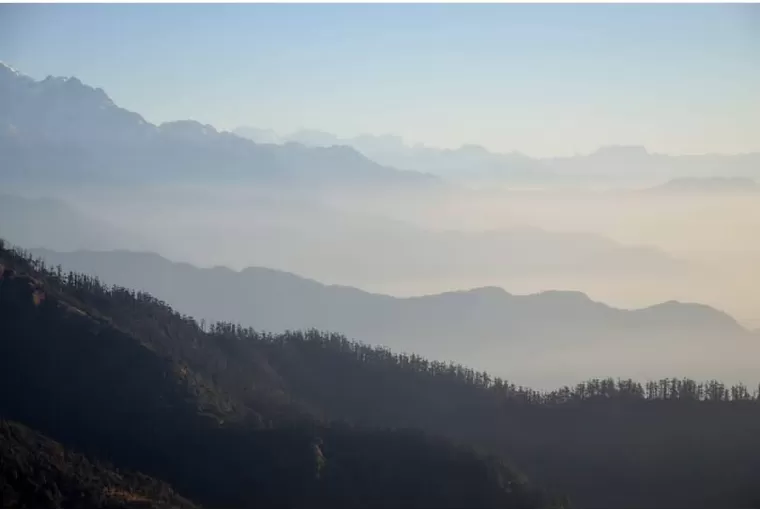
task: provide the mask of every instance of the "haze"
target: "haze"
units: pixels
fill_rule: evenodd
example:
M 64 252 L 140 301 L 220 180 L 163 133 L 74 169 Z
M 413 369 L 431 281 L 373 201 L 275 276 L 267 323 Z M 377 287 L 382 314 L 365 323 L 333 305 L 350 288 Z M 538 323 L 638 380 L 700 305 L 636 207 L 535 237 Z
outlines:
M 72 75 L 93 86 L 104 88 L 116 103 L 156 123 L 188 118 L 229 130 L 245 124 L 287 133 L 303 128 L 320 129 L 348 137 L 365 133 L 402 135 L 411 142 L 452 148 L 475 143 L 500 152 L 518 151 L 535 156 L 562 156 L 591 152 L 606 144 L 644 145 L 653 151 L 672 154 L 737 153 L 760 150 L 760 111 L 756 91 L 760 86 L 759 9 L 753 5 L 315 5 L 294 7 L 287 5 L 95 5 L 81 6 L 7 5 L 0 7 L 0 58 L 35 78 Z
M 468 363 L 544 389 L 603 375 L 642 377 L 689 376 L 755 382 L 747 354 L 759 352 L 760 304 L 760 113 L 760 9 L 753 5 L 440 5 L 265 5 L 0 5 L 0 126 L 4 154 L 0 236 L 79 271 L 96 272 L 109 283 L 140 285 L 197 318 L 232 320 L 274 329 L 315 326 L 345 331 L 365 341 Z M 315 294 L 314 302 L 295 303 L 271 321 L 251 308 L 213 307 L 220 297 L 195 301 L 157 277 L 138 280 L 149 264 L 125 277 L 106 253 L 72 256 L 74 250 L 153 252 L 173 262 L 238 270 L 253 267 L 281 270 L 323 283 L 400 297 L 498 287 L 513 295 L 544 293 L 526 323 L 503 325 L 495 308 L 514 305 L 498 293 L 475 294 L 479 309 L 469 317 L 483 342 L 458 343 L 444 316 L 471 305 L 446 301 L 391 301 L 365 296 L 355 315 L 326 308 L 323 315 L 308 314 L 321 299 L 350 304 L 345 295 Z M 670 306 L 654 308 L 668 328 L 651 326 L 646 312 L 626 316 L 600 310 L 593 301 L 623 309 L 646 309 L 670 301 L 708 305 L 673 314 Z M 730 354 L 718 361 L 708 346 L 715 336 L 725 338 Z M 574 291 L 566 309 L 544 291 Z M 254 280 L 233 292 L 242 301 L 254 295 Z M 535 362 L 524 368 L 506 359 L 517 351 Z M 683 354 L 689 342 L 705 347 L 697 353 Z M 702 320 L 713 337 L 699 336 Z M 509 346 L 498 342 L 508 330 Z

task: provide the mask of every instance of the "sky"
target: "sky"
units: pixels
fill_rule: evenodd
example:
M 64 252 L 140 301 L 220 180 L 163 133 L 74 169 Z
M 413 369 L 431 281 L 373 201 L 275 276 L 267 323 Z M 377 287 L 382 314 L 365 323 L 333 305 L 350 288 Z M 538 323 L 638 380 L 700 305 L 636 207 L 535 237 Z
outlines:
M 558 156 L 587 153 L 607 144 L 644 145 L 651 151 L 674 154 L 760 152 L 760 5 L 570 4 L 433 5 L 195 4 L 58 4 L 4 4 L 0 6 L 0 60 L 37 79 L 52 76 L 76 76 L 89 85 L 103 88 L 117 104 L 139 113 L 153 123 L 190 118 L 223 129 L 249 125 L 288 133 L 301 128 L 320 129 L 346 137 L 364 133 L 402 135 L 408 142 L 443 147 L 477 144 L 499 152 L 517 151 L 534 156 Z

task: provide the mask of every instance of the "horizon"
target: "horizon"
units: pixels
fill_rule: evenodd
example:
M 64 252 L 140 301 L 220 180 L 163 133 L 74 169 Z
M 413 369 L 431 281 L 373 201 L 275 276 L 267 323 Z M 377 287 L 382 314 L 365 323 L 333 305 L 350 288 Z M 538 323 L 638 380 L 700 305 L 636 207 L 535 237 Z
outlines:
M 0 387 L 0 478 L 0 503 L 9 508 L 302 508 L 760 508 L 760 370 L 760 100 L 760 4 L 0 4 Z
M 0 8 L 0 59 L 34 78 L 68 75 L 106 91 L 115 103 L 156 123 L 189 118 L 227 132 L 241 126 L 261 126 L 282 134 L 315 127 L 343 138 L 393 133 L 415 144 L 447 149 L 476 144 L 496 153 L 518 152 L 532 157 L 547 158 L 588 154 L 607 146 L 642 146 L 657 154 L 742 154 L 760 152 L 760 109 L 752 91 L 760 88 L 760 73 L 754 64 L 760 54 L 760 9 L 753 5 L 508 5 L 481 6 L 417 5 L 300 6 L 297 10 L 285 5 L 143 6 L 117 5 L 7 5 Z
M 184 118 L 176 118 L 157 123 L 146 121 L 158 127 L 162 125 L 180 122 L 191 122 L 210 127 L 220 133 L 227 133 L 247 139 L 245 136 L 238 134 L 238 130 L 251 129 L 270 132 L 281 138 L 289 138 L 302 133 L 314 133 L 326 135 L 336 138 L 339 146 L 348 146 L 341 143 L 364 137 L 385 138 L 395 138 L 405 147 L 411 149 L 422 149 L 446 151 L 456 151 L 470 148 L 481 149 L 495 155 L 520 155 L 536 160 L 547 160 L 589 156 L 607 150 L 619 149 L 640 151 L 649 156 L 741 156 L 759 154 L 760 150 L 746 152 L 726 153 L 716 152 L 694 153 L 674 153 L 654 152 L 644 145 L 621 143 L 599 146 L 589 152 L 558 156 L 531 156 L 519 150 L 507 152 L 497 152 L 478 144 L 464 143 L 456 147 L 444 147 L 425 144 L 424 142 L 409 140 L 396 133 L 384 133 L 380 134 L 362 133 L 349 137 L 341 137 L 336 134 L 317 127 L 300 127 L 288 132 L 278 132 L 271 128 L 251 125 L 240 125 L 230 129 L 223 129 L 215 125 L 203 123 L 194 119 Z M 57 76 L 49 74 L 42 78 L 35 78 L 19 69 L 11 63 L 0 60 L 0 65 L 7 68 L 20 76 L 30 78 L 38 83 L 49 78 L 66 80 L 75 79 L 81 82 L 84 86 L 97 90 L 102 88 L 93 86 L 74 75 L 61 75 Z M 277 145 L 292 143 L 303 145 L 303 143 L 286 139 L 272 142 Z M 140 115 L 145 118 L 140 111 L 127 110 Z M 126 109 L 121 105 L 114 101 L 115 106 Z M 103 91 L 113 101 L 107 90 Z M 728 175 L 727 179 L 736 178 Z

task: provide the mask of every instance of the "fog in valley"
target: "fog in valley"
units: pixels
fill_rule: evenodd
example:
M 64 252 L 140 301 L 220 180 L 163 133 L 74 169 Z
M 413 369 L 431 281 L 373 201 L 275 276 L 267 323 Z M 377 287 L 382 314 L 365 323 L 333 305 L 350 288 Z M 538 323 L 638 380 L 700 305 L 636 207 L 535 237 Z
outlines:
M 5 63 L 0 66 L 3 189 L 0 204 L 0 235 L 23 248 L 53 250 L 45 258 L 65 257 L 66 264 L 90 275 L 98 264 L 84 265 L 69 251 L 96 250 L 106 260 L 113 250 L 154 254 L 172 262 L 217 271 L 276 270 L 328 286 L 350 287 L 370 299 L 391 300 L 398 309 L 383 319 L 381 312 L 354 315 L 337 305 L 317 315 L 306 313 L 331 300 L 327 297 L 304 301 L 298 314 L 286 301 L 277 311 L 289 320 L 269 320 L 250 305 L 216 309 L 213 301 L 188 302 L 159 279 L 128 280 L 116 269 L 101 276 L 105 282 L 144 288 L 195 318 L 228 320 L 263 329 L 318 327 L 343 332 L 358 340 L 484 368 L 521 383 L 547 387 L 603 376 L 662 377 L 678 374 L 733 380 L 756 379 L 744 360 L 760 349 L 755 329 L 760 328 L 760 184 L 760 152 L 720 150 L 695 134 L 677 139 L 664 130 L 648 138 L 651 148 L 618 125 L 617 144 L 589 124 L 572 131 L 560 122 L 554 127 L 589 149 L 568 154 L 557 141 L 528 145 L 524 133 L 540 133 L 526 118 L 523 132 L 510 131 L 509 147 L 523 140 L 531 154 L 470 143 L 473 133 L 438 143 L 412 138 L 399 122 L 397 133 L 338 135 L 315 123 L 291 131 L 254 114 L 220 126 L 179 117 L 153 122 L 78 76 L 35 78 Z M 567 312 L 575 305 L 590 309 L 649 310 L 669 326 L 644 334 L 639 322 L 611 324 L 599 317 Z M 507 319 L 520 299 L 538 303 L 521 327 Z M 243 304 L 256 292 L 275 292 L 280 282 L 275 277 L 270 288 L 239 287 L 232 295 Z M 713 142 L 746 141 L 742 147 L 753 147 L 751 138 L 726 138 L 728 128 L 715 125 Z M 363 115 L 366 132 L 383 133 L 388 123 Z M 413 307 L 417 297 L 424 303 L 445 299 L 426 315 Z M 459 305 L 440 296 L 475 295 L 473 303 Z M 709 316 L 728 329 L 694 328 Z M 672 112 L 685 134 L 693 127 Z M 431 138 L 435 132 L 430 114 L 424 118 Z M 552 295 L 572 303 L 557 308 Z M 730 354 L 715 356 L 717 346 Z M 299 122 L 317 122 L 305 115 Z
M 760 506 L 760 148 L 760 9 L 753 5 L 200 4 L 0 5 L 0 414 L 0 506 L 10 508 L 756 508 Z
M 233 321 L 272 331 L 315 327 L 344 333 L 365 342 L 475 366 L 526 385 L 546 389 L 609 375 L 647 380 L 678 372 L 698 377 L 754 383 L 758 342 L 750 331 L 760 326 L 758 280 L 760 196 L 755 189 L 724 189 L 708 179 L 697 190 L 670 187 L 555 186 L 510 189 L 509 184 L 482 188 L 442 179 L 427 190 L 376 189 L 364 185 L 297 189 L 243 181 L 232 183 L 207 180 L 183 184 L 161 183 L 116 187 L 105 185 L 49 189 L 35 195 L 47 197 L 43 202 L 23 190 L 5 197 L 2 227 L 5 237 L 24 246 L 68 252 L 79 250 L 124 250 L 157 253 L 166 259 L 212 270 L 217 287 L 188 272 L 186 281 L 162 276 L 165 271 L 138 264 L 134 273 L 89 256 L 44 253 L 45 260 L 95 275 L 106 281 L 147 290 L 197 318 Z M 281 270 L 328 285 L 339 285 L 399 298 L 428 296 L 429 306 L 366 294 L 367 304 L 347 297 L 305 293 L 277 299 L 282 284 L 277 278 L 261 282 L 221 271 L 223 266 L 236 272 L 251 267 Z M 655 308 L 668 326 L 649 325 L 597 317 L 598 308 L 643 309 L 674 300 L 686 305 L 671 318 L 669 307 Z M 519 301 L 504 300 L 507 294 L 540 298 L 523 314 L 512 309 Z M 457 300 L 436 302 L 434 294 L 479 289 Z M 574 291 L 558 302 L 554 305 L 547 291 Z M 23 214 L 47 218 L 31 230 Z M 716 309 L 691 308 L 686 303 L 700 303 Z M 207 292 L 192 297 L 197 284 Z M 739 321 L 720 318 L 719 310 Z
M 206 182 L 186 185 L 159 184 L 131 188 L 52 189 L 42 196 L 58 198 L 85 220 L 101 222 L 106 233 L 78 243 L 74 240 L 93 230 L 84 224 L 75 236 L 64 235 L 59 244 L 40 233 L 25 244 L 65 250 L 126 248 L 156 252 L 172 259 L 204 267 L 225 266 L 238 270 L 255 265 L 293 272 L 329 284 L 339 284 L 397 296 L 411 296 L 493 285 L 519 295 L 549 290 L 577 290 L 594 299 L 619 307 L 640 307 L 668 300 L 705 303 L 727 312 L 748 328 L 760 328 L 760 297 L 754 284 L 760 280 L 760 191 L 710 189 L 711 183 L 698 190 L 670 190 L 665 186 L 646 188 L 543 187 L 539 189 L 471 188 L 453 183 L 440 190 L 374 192 L 370 189 L 300 191 L 262 189 L 254 183 L 237 184 Z

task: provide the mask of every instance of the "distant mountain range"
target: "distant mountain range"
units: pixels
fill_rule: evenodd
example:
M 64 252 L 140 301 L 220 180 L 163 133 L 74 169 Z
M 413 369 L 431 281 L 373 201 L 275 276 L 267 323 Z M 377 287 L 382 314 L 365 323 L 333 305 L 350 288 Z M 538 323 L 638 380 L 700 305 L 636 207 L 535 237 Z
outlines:
M 520 280 L 526 282 L 535 277 L 560 279 L 569 275 L 589 282 L 618 278 L 622 267 L 628 275 L 666 280 L 686 276 L 691 269 L 690 265 L 652 247 L 623 245 L 595 234 L 552 232 L 536 228 L 520 227 L 485 232 L 431 231 L 402 222 L 338 211 L 318 204 L 252 199 L 243 204 L 203 206 L 199 199 L 196 206 L 203 211 L 214 209 L 216 216 L 209 222 L 203 221 L 207 212 L 188 217 L 188 205 L 167 214 L 146 205 L 123 212 L 122 216 L 145 215 L 145 220 L 133 219 L 132 228 L 114 226 L 105 219 L 110 211 L 103 211 L 100 217 L 85 213 L 61 200 L 0 194 L 0 236 L 21 246 L 42 247 L 63 251 L 82 249 L 104 250 L 128 247 L 139 250 L 156 251 L 184 260 L 191 251 L 197 264 L 209 260 L 219 264 L 219 256 L 248 265 L 252 264 L 308 274 L 324 280 L 372 288 L 390 289 L 398 286 L 437 290 L 468 285 Z
M 466 145 L 454 150 L 429 147 L 420 144 L 412 146 L 406 145 L 402 137 L 391 135 L 378 136 L 364 135 L 351 138 L 341 138 L 329 133 L 313 130 L 302 130 L 289 135 L 281 136 L 272 131 L 248 127 L 240 127 L 232 131 L 240 136 L 264 143 L 278 143 L 283 144 L 297 142 L 312 147 L 349 146 L 373 160 L 396 167 L 430 173 L 453 179 L 470 180 L 485 180 L 491 178 L 502 177 L 514 180 L 532 181 L 538 179 L 547 179 L 553 177 L 553 172 L 544 164 L 519 153 L 499 154 L 490 152 L 482 147 L 474 145 Z
M 187 120 L 154 125 L 146 121 L 138 114 L 119 107 L 101 89 L 90 87 L 76 78 L 49 77 L 38 82 L 0 62 L 0 149 L 4 179 L 8 181 L 54 181 L 69 184 L 73 181 L 123 183 L 186 180 L 206 180 L 243 179 L 263 185 L 298 187 L 333 186 L 408 187 L 437 185 L 437 178 L 417 172 L 403 171 L 379 165 L 349 147 L 313 148 L 294 143 L 283 146 L 257 144 L 230 133 L 220 132 L 210 126 Z
M 242 126 L 233 131 L 240 136 L 266 143 L 282 143 L 297 142 L 311 147 L 350 146 L 374 161 L 403 169 L 427 172 L 462 181 L 492 183 L 535 184 L 579 182 L 587 179 L 632 182 L 655 182 L 678 177 L 700 177 L 721 176 L 760 177 L 760 153 L 729 155 L 690 155 L 676 156 L 650 153 L 642 146 L 604 146 L 592 154 L 558 158 L 533 158 L 516 152 L 496 153 L 476 145 L 464 145 L 457 149 L 441 149 L 417 144 L 408 146 L 400 136 L 388 135 L 379 136 L 365 135 L 343 139 L 330 133 L 313 130 L 303 130 L 287 135 L 278 135 L 275 131 Z
M 452 150 L 405 144 L 401 137 L 364 135 L 343 139 L 329 133 L 305 130 L 282 137 L 270 130 L 242 127 L 230 134 L 188 119 L 154 126 L 138 114 L 117 106 L 102 89 L 90 87 L 76 78 L 50 77 L 37 81 L 0 62 L 0 150 L 5 181 L 113 182 L 246 179 L 261 185 L 297 187 L 420 187 L 426 189 L 444 186 L 434 175 L 461 182 L 535 185 L 606 180 L 625 182 L 655 182 L 673 178 L 727 176 L 757 178 L 760 174 L 760 154 L 676 156 L 649 153 L 642 147 L 605 147 L 592 154 L 565 158 L 532 158 L 519 153 L 494 153 L 474 144 Z
M 85 251 L 63 253 L 44 250 L 31 250 L 50 264 L 61 264 L 63 268 L 97 276 L 106 282 L 145 290 L 197 319 L 233 321 L 270 331 L 310 328 L 342 332 L 362 341 L 442 359 L 454 359 L 533 386 L 546 387 L 575 382 L 589 376 L 615 375 L 659 378 L 670 373 L 689 372 L 705 378 L 743 379 L 746 383 L 756 379 L 756 356 L 760 354 L 758 339 L 724 313 L 703 305 L 669 302 L 637 310 L 619 310 L 591 300 L 582 293 L 553 291 L 519 297 L 493 287 L 412 298 L 400 298 L 364 292 L 355 288 L 326 285 L 288 273 L 256 267 L 237 272 L 223 267 L 201 269 L 185 263 L 174 263 L 155 254 L 124 251 L 101 252 Z
M 721 177 L 695 178 L 689 177 L 673 179 L 662 185 L 651 188 L 646 191 L 653 192 L 688 194 L 721 193 L 756 193 L 760 192 L 760 185 L 754 180 L 749 178 L 735 177 L 731 178 Z

